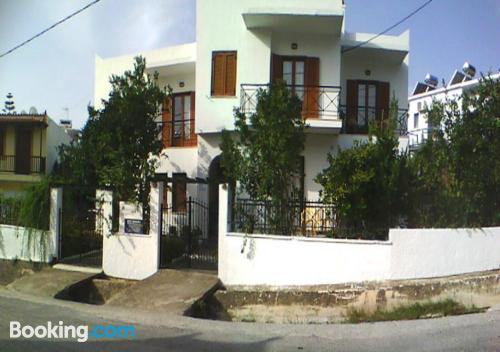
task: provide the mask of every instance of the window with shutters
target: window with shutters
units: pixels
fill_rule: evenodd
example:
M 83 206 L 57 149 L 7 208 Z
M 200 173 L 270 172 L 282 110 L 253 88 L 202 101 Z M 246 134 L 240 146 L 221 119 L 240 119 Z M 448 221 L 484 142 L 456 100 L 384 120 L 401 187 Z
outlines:
M 236 87 L 237 65 L 237 51 L 218 51 L 212 53 L 212 75 L 211 96 L 236 96 Z
M 367 133 L 369 123 L 374 120 L 381 120 L 387 118 L 389 113 L 390 87 L 388 82 L 353 80 L 347 80 L 347 104 L 346 109 L 347 121 L 346 128 L 348 133 Z
M 163 107 L 162 135 L 164 147 L 181 147 L 196 146 L 197 142 L 197 137 L 195 133 L 195 92 L 188 92 L 186 93 L 177 93 L 168 98 Z
M 172 180 L 172 210 L 175 212 L 186 212 L 187 197 L 187 193 L 186 189 L 187 185 L 187 175 L 184 173 L 174 173 Z

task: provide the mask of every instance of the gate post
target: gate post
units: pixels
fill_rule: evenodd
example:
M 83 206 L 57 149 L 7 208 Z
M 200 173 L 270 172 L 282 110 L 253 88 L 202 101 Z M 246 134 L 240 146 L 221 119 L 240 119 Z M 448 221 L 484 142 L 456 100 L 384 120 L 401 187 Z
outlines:
M 162 229 L 162 214 L 160 214 L 162 208 L 163 182 L 151 182 L 149 201 L 150 213 L 150 219 L 149 234 L 152 238 L 152 246 L 150 255 L 155 258 L 154 262 L 151 266 L 158 270 L 160 262 L 160 245 Z
M 62 210 L 62 198 L 63 188 L 50 188 L 50 216 L 49 220 L 50 246 L 50 250 L 46 252 L 49 260 L 52 255 L 52 260 L 55 258 L 60 259 L 60 246 L 61 234 L 62 218 L 61 214 Z

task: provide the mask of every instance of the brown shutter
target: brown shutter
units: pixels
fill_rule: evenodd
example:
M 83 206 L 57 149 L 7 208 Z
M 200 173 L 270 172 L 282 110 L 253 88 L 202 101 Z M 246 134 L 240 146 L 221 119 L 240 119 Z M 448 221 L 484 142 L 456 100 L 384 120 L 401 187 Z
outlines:
M 377 95 L 377 119 L 381 120 L 382 118 L 387 119 L 389 115 L 390 97 L 390 84 L 387 82 L 378 82 Z
M 274 54 L 272 54 L 271 61 L 271 75 L 270 79 L 271 83 L 275 83 L 278 81 L 283 79 L 283 60 L 281 56 Z
M 212 64 L 212 88 L 211 95 L 216 96 L 224 95 L 225 77 L 224 77 L 226 62 L 226 58 L 224 54 L 218 53 L 213 53 Z
M 358 105 L 358 85 L 357 81 L 353 80 L 347 80 L 346 113 L 346 129 L 349 134 L 355 132 L 356 127 L 357 123 Z
M 225 81 L 225 88 L 224 95 L 231 96 L 236 96 L 236 84 L 237 62 L 237 57 L 235 52 L 233 53 L 227 53 L 226 55 L 225 70 L 226 74 Z
M 172 97 L 167 97 L 163 105 L 162 120 L 162 138 L 164 147 L 168 147 L 172 146 Z
M 163 189 L 163 208 L 165 211 L 168 207 L 168 185 L 165 181 Z
M 189 144 L 194 147 L 197 143 L 197 136 L 195 132 L 195 128 L 196 112 L 195 103 L 196 97 L 195 92 L 191 92 L 190 94 L 191 98 L 191 112 L 190 117 L 191 115 L 190 125 L 190 129 L 191 135 L 187 137 L 189 137 L 190 142 Z
M 303 114 L 305 118 L 319 118 L 319 111 L 321 107 L 320 100 L 319 88 L 320 72 L 319 58 L 312 57 L 310 58 L 306 58 L 305 67 L 305 83 L 306 87 L 303 106 Z

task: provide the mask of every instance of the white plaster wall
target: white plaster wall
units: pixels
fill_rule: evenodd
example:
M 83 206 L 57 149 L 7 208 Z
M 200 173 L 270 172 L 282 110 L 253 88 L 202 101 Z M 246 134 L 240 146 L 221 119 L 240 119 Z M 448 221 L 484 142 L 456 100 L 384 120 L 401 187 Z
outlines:
M 436 277 L 496 269 L 500 269 L 500 227 L 493 228 L 471 229 L 390 229 L 389 239 L 392 244 L 391 273 L 391 279 L 406 279 Z
M 52 170 L 57 160 L 58 162 L 59 148 L 60 146 L 70 144 L 71 140 L 70 136 L 65 132 L 67 131 L 52 120 L 53 119 L 48 118 L 48 126 L 46 130 L 46 166 L 46 172 L 50 173 Z
M 8 260 L 20 260 L 27 261 L 48 263 L 52 261 L 53 257 L 56 257 L 55 239 L 53 237 L 55 234 L 49 231 L 44 231 L 36 229 L 31 230 L 27 228 L 7 225 L 0 225 L 0 258 Z
M 112 235 L 109 228 L 104 232 L 103 255 L 103 270 L 105 274 L 114 277 L 137 280 L 142 280 L 156 273 L 158 269 L 159 257 L 159 237 L 160 233 L 159 210 L 161 205 L 162 183 L 154 183 L 152 187 L 150 195 L 150 230 L 149 234 L 126 234 L 119 232 Z M 97 198 L 102 200 L 103 204 L 103 215 L 105 219 L 109 218 L 112 213 L 111 205 L 112 197 L 110 192 L 98 191 Z

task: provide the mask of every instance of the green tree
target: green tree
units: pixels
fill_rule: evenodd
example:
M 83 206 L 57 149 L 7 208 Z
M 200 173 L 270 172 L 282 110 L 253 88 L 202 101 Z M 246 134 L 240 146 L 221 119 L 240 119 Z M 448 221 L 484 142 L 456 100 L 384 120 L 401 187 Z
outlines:
M 6 113 L 11 114 L 15 113 L 15 104 L 14 102 L 12 93 L 8 93 L 6 96 L 7 99 L 6 100 L 4 103 L 4 107 L 3 112 Z
M 60 152 L 61 163 L 57 174 L 63 181 L 90 187 L 112 187 L 118 199 L 138 201 L 147 207 L 149 194 L 149 184 L 155 172 L 156 159 L 151 157 L 158 155 L 162 149 L 162 142 L 160 138 L 160 131 L 157 121 L 161 105 L 168 93 L 157 85 L 158 74 L 151 75 L 146 73 L 146 60 L 136 56 L 133 70 L 127 71 L 121 76 L 112 76 L 110 80 L 112 88 L 107 100 L 102 101 L 102 109 L 89 108 L 89 118 L 77 143 L 61 147 Z
M 435 126 L 441 126 L 439 130 L 434 131 L 424 146 L 412 157 L 412 165 L 415 182 L 414 186 L 416 202 L 421 203 L 420 212 L 410 217 L 416 220 L 416 225 L 433 226 L 488 226 L 500 224 L 500 161 L 498 157 L 500 153 L 500 82 L 484 77 L 477 88 L 462 95 L 461 101 L 449 100 L 443 103 L 434 103 L 428 112 L 428 120 Z
M 316 177 L 316 181 L 322 186 L 322 200 L 326 203 L 334 204 L 335 209 L 336 230 L 335 236 L 349 236 L 384 239 L 387 235 L 387 229 L 401 224 L 406 213 L 409 181 L 409 175 L 407 165 L 407 154 L 399 151 L 399 142 L 398 137 L 395 133 L 398 101 L 393 100 L 389 118 L 382 120 L 382 123 L 370 123 L 369 138 L 366 142 L 357 141 L 351 149 L 340 150 L 335 154 L 328 154 L 328 160 L 329 166 Z
M 290 202 L 299 200 L 300 192 L 298 181 L 302 174 L 302 156 L 305 140 L 305 124 L 301 115 L 302 103 L 300 99 L 288 89 L 282 81 L 267 89 L 258 91 L 256 112 L 248 117 L 238 109 L 235 110 L 235 133 L 223 131 L 221 147 L 222 153 L 222 166 L 227 177 L 238 181 L 242 190 L 248 194 L 252 200 L 270 201 L 275 211 L 269 220 L 277 226 L 279 221 L 282 232 L 289 232 L 291 223 Z

